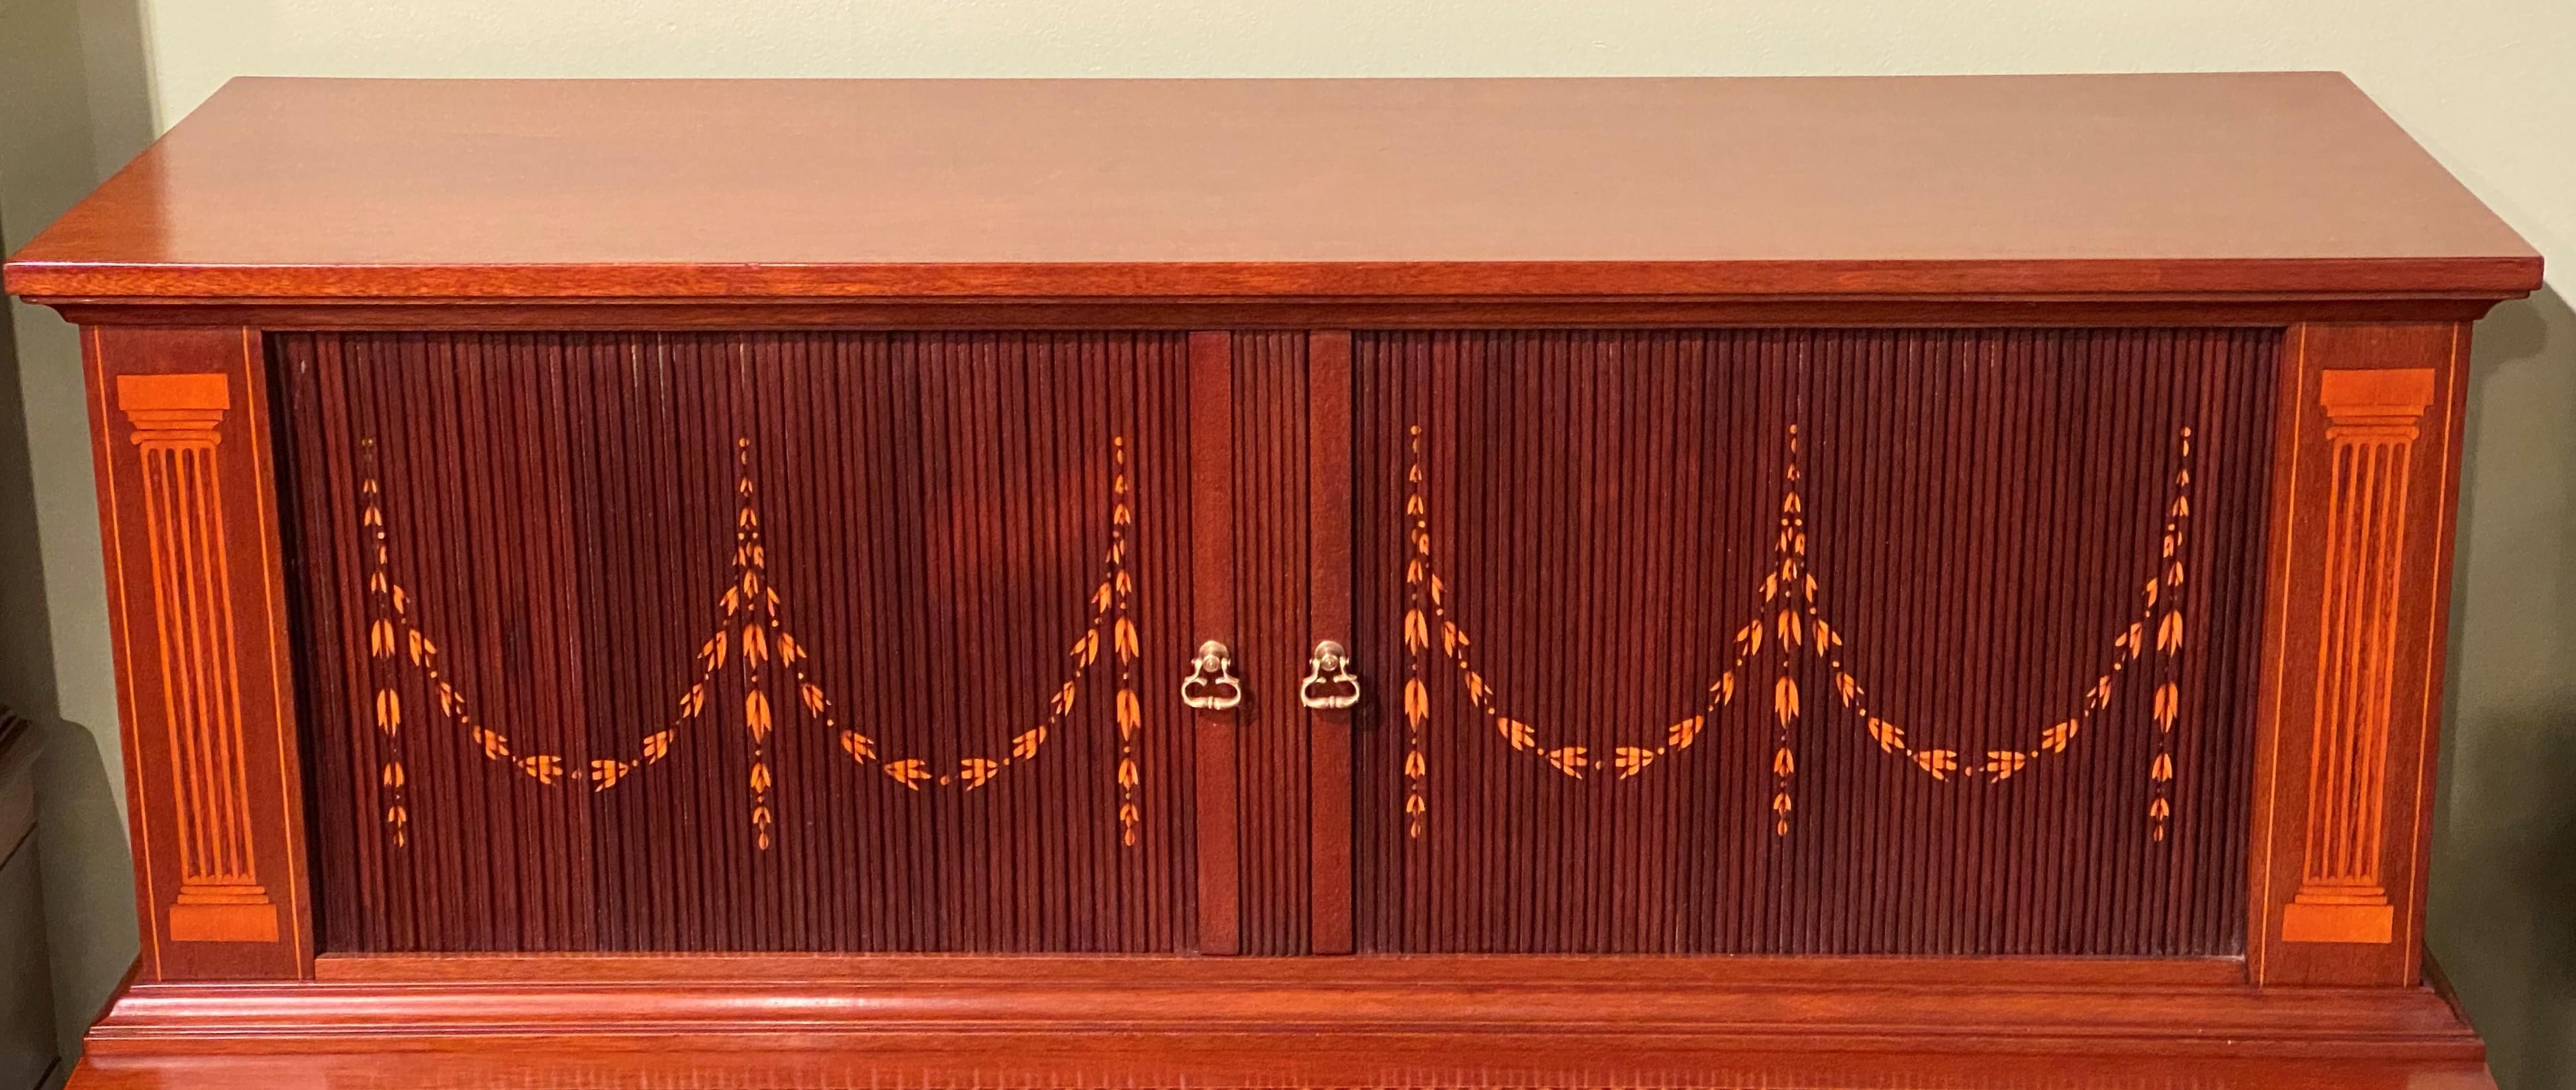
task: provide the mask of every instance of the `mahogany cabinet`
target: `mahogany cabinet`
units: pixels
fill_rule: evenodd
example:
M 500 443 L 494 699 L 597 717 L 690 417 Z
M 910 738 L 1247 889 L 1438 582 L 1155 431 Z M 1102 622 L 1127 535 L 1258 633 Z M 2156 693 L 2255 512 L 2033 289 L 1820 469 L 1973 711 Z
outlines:
M 2251 74 L 1960 79 L 1073 82 L 235 82 L 10 261 L 8 287 L 84 325 L 144 955 L 91 1034 L 79 1085 L 1952 1085 L 2483 1086 L 2482 1050 L 2422 963 L 2422 911 L 2468 335 L 2477 316 L 2538 284 L 2539 259 L 2338 75 Z

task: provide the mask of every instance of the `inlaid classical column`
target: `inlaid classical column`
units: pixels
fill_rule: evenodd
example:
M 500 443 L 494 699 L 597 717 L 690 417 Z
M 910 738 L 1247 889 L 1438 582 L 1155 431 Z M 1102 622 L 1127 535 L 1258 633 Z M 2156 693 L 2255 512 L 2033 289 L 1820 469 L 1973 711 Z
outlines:
M 170 936 L 181 941 L 275 941 L 278 921 L 274 903 L 260 883 L 248 807 L 240 697 L 233 669 L 237 658 L 225 513 L 218 487 L 222 454 L 218 426 L 232 403 L 225 374 L 119 375 L 114 399 L 130 425 L 129 439 L 138 451 L 153 608 L 160 618 L 152 639 L 162 678 L 158 716 L 179 762 L 170 781 L 180 885 L 168 916 Z
M 2331 497 L 2313 727 L 2301 885 L 2281 918 L 2285 941 L 2390 942 L 2394 916 L 2381 867 L 2386 851 L 2386 798 L 2393 670 L 2402 591 L 2400 578 L 2414 450 L 2435 383 L 2431 368 L 2326 371 L 2321 372 L 2319 402 L 2325 414 Z
M 121 712 L 127 737 L 129 806 L 145 924 L 143 977 L 168 980 L 299 976 L 311 943 L 303 906 L 299 783 L 286 657 L 264 397 L 265 367 L 255 334 L 236 328 L 92 328 L 87 343 L 99 441 L 96 447 Z
M 2267 983 L 2374 984 L 2412 981 L 2420 971 L 2420 954 L 2397 936 L 2409 934 L 2422 902 L 2422 816 L 2429 810 L 2432 738 L 2438 725 L 2441 630 L 2446 612 L 2451 526 L 2446 496 L 2455 483 L 2459 327 L 2448 325 L 2310 325 L 2291 329 L 2282 362 L 2282 431 L 2276 448 L 2262 720 L 2264 766 L 2256 787 L 2254 932 L 2248 939 L 2257 979 Z

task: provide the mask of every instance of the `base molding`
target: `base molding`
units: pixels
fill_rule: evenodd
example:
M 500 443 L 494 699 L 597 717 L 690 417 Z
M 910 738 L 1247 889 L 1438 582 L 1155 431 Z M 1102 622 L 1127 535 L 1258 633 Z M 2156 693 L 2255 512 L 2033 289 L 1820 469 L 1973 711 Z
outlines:
M 2136 1056 L 2096 1054 L 1668 1053 L 1545 1057 L 1504 1050 L 1473 1056 L 1405 1049 L 1325 1055 L 1212 1050 L 996 1052 L 956 1048 L 935 1056 L 819 1051 L 614 1050 L 559 1047 L 533 1050 L 466 1049 L 435 1053 L 312 1053 L 291 1055 L 85 1058 L 70 1080 L 73 1090 L 278 1090 L 283 1087 L 389 1090 L 811 1090 L 974 1088 L 1273 1090 L 1322 1087 L 1481 1088 L 1725 1088 L 1729 1090 L 2496 1090 L 2489 1073 L 2477 1062 L 2171 1058 L 2144 1063 Z
M 1240 1054 L 1298 1066 L 1340 1056 L 1404 1054 L 1426 1064 L 1520 1061 L 1632 1064 L 1731 1053 L 1801 1053 L 2037 1055 L 2057 1053 L 2234 1059 L 2483 1061 L 2482 1044 L 2444 999 L 2428 988 L 2274 988 L 2187 979 L 2146 980 L 2120 962 L 1968 969 L 1955 962 L 1849 959 L 1764 978 L 1761 959 L 1498 959 L 1490 958 L 1190 959 L 927 958 L 864 962 L 844 959 L 404 959 L 328 966 L 333 980 L 253 984 L 133 984 L 118 997 L 88 1037 L 92 1057 L 466 1050 L 826 1050 L 904 1068 L 955 1056 Z M 2208 977 L 2207 966 L 2154 970 L 2156 977 Z

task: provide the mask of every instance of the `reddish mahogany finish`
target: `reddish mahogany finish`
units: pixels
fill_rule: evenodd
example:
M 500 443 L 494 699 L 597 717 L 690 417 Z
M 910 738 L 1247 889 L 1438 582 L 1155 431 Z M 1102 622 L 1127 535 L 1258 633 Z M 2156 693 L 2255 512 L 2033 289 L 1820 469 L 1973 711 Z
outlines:
M 80 1086 L 130 1090 L 260 1090 L 280 1086 L 382 1090 L 447 1090 L 470 1087 L 582 1090 L 617 1087 L 729 1090 L 742 1087 L 818 1090 L 874 1085 L 1100 1088 L 1209 1087 L 1227 1090 L 1291 1090 L 1331 1086 L 1545 1089 L 1584 1085 L 1777 1090 L 2134 1090 L 2491 1090 L 2493 1084 L 2474 1060 L 2365 1064 L 2305 1059 L 2210 1061 L 2173 1058 L 2142 1066 L 2136 1056 L 2090 1053 L 1966 1056 L 1740 1051 L 1713 1058 L 1623 1043 L 1555 1052 L 1497 1044 L 1470 1061 L 1436 1051 L 1396 1048 L 1287 1056 L 1220 1046 L 1160 1053 L 1141 1060 L 1116 1048 L 934 1054 L 896 1067 L 864 1052 L 597 1049 L 535 1055 L 502 1050 L 399 1058 L 345 1052 L 287 1056 L 85 1060 L 75 1076 Z
M 146 954 L 92 1034 L 79 1085 L 1408 1085 L 2482 1087 L 2481 1047 L 2421 963 L 2421 912 L 2469 322 L 2538 283 L 2538 258 L 2339 75 L 2245 74 L 1833 80 L 566 82 L 239 81 L 9 262 L 7 286 L 83 322 Z
M 1181 660 L 1189 596 L 1183 337 L 1170 334 L 279 335 L 272 346 L 282 397 L 303 640 L 335 665 L 305 672 L 327 950 L 904 950 L 1166 952 L 1191 949 L 1189 741 L 1177 703 L 1139 700 L 1136 736 L 1121 743 L 1119 694 L 1161 689 L 1165 664 Z M 737 555 L 743 517 L 757 518 L 759 556 Z M 756 699 L 776 726 L 751 732 L 738 711 Z M 758 608 L 728 609 L 747 578 L 761 581 Z M 391 731 L 372 705 L 387 694 L 406 712 Z M 696 714 L 671 710 L 686 690 L 702 693 Z M 383 623 L 392 646 L 370 650 L 369 628 Z M 747 788 L 755 764 L 772 786 Z
M 2245 810 L 2252 753 L 2258 582 L 2278 335 L 2268 330 L 1367 332 L 1357 337 L 1361 644 L 1399 654 L 1417 612 L 1431 631 L 1420 653 L 1377 665 L 1385 687 L 1418 676 L 1430 710 L 1416 747 L 1397 701 L 1372 706 L 1361 721 L 1362 946 L 1380 951 L 2228 955 L 2244 951 Z M 1404 765 L 1418 748 L 1427 764 L 1424 835 L 1406 830 Z M 1401 561 L 1420 518 L 1428 520 L 1437 602 Z M 1783 562 L 1801 565 L 1794 587 L 1773 593 Z M 1408 516 L 1417 464 L 1424 514 Z
M 2539 259 L 2339 74 L 2296 73 L 1958 78 L 1284 81 L 236 81 L 18 256 L 10 290 L 61 298 L 530 298 L 1854 295 L 2312 292 L 2350 295 L 2518 293 L 2534 281 Z

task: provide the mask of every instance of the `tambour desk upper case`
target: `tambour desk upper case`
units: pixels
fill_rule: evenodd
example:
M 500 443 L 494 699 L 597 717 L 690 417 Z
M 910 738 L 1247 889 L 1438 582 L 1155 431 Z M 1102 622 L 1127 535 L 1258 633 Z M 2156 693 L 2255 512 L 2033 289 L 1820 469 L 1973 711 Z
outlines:
M 235 81 L 12 259 L 6 284 L 83 326 L 143 942 L 136 973 L 90 1034 L 81 1085 L 1366 1085 L 2481 1086 L 2481 1046 L 2428 977 L 2420 947 L 2468 341 L 2475 318 L 2538 284 L 2537 256 L 2336 74 L 1909 79 L 918 82 Z

